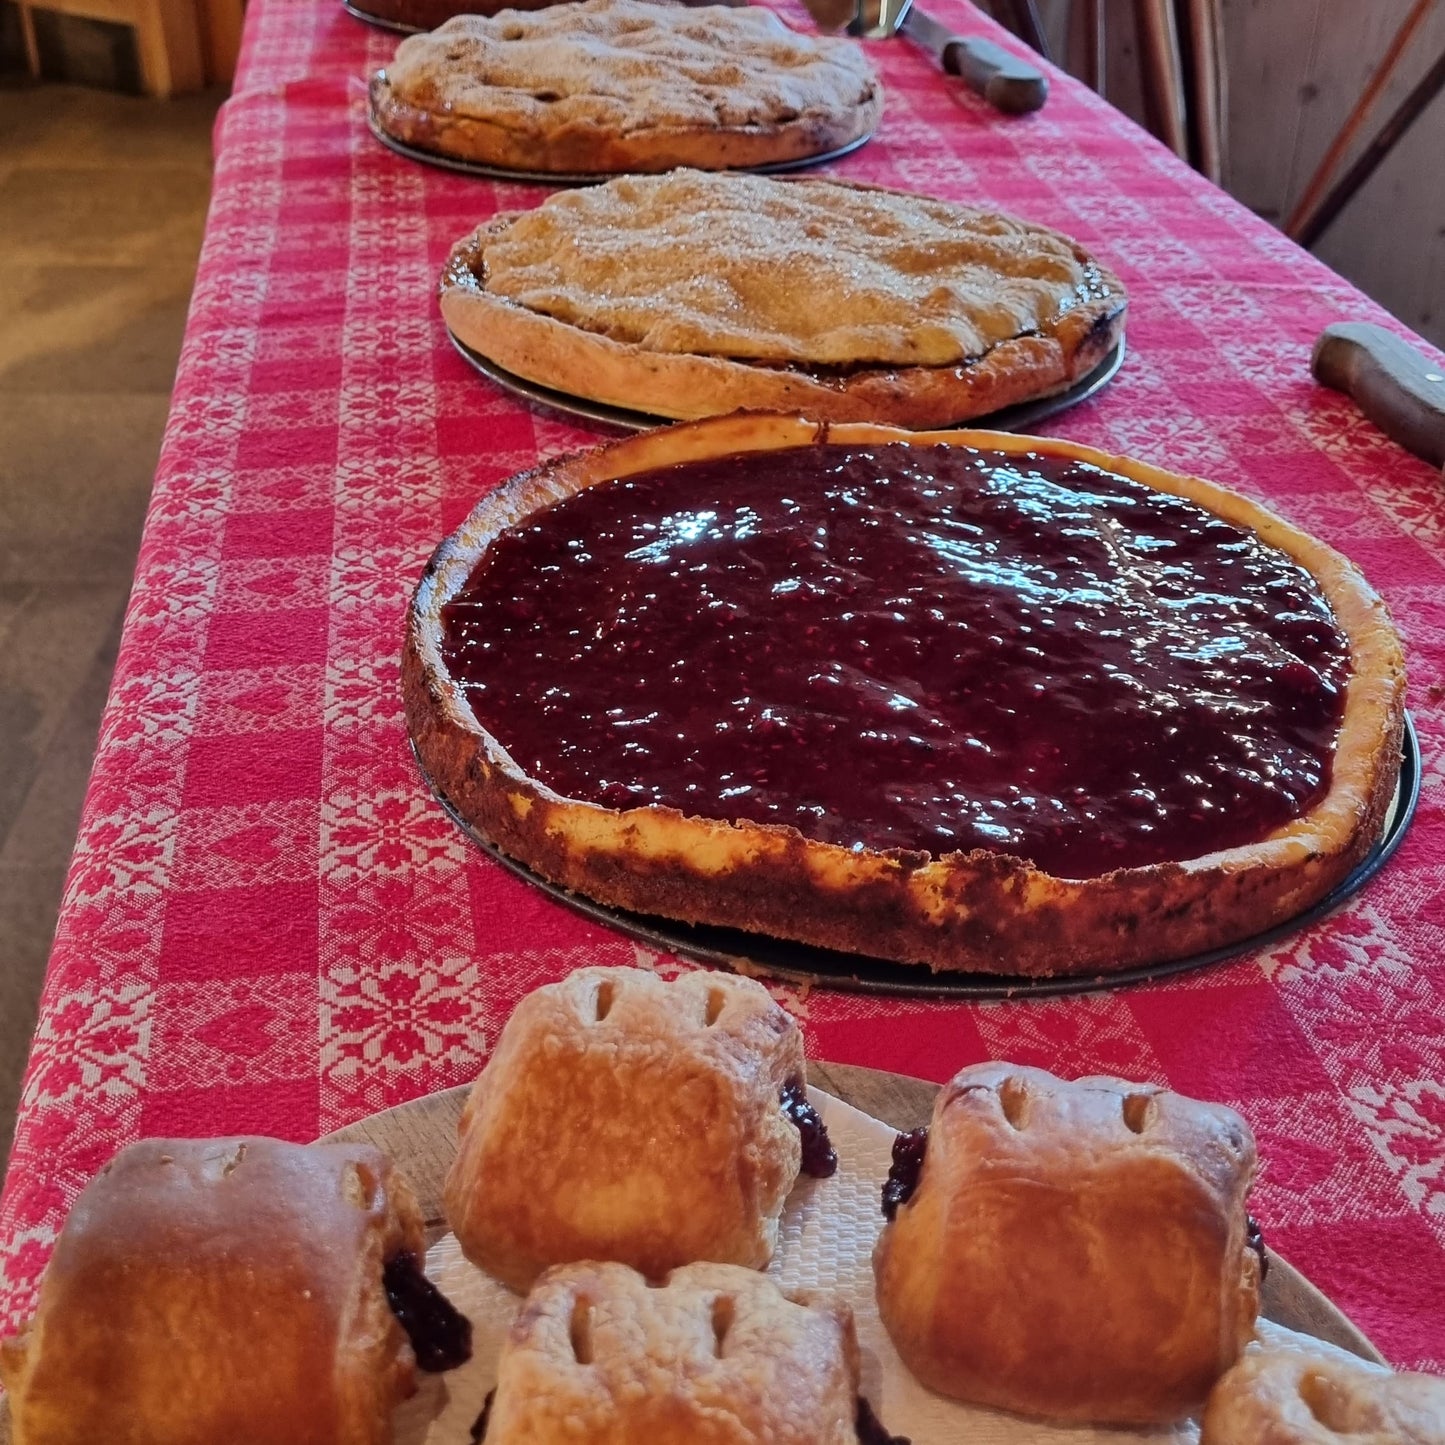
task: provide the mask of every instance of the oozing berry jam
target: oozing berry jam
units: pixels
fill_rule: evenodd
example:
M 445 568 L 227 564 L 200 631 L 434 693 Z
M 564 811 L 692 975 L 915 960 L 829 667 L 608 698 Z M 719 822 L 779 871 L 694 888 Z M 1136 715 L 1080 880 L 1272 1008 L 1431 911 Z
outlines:
M 911 1440 L 907 1437 L 895 1436 L 889 1433 L 877 1418 L 866 1396 L 859 1395 L 855 1420 L 856 1431 L 859 1445 L 911 1445 Z
M 1262 1284 L 1268 1274 L 1268 1258 L 1263 1239 L 1261 1226 L 1253 1216 L 1249 1215 L 1247 1219 L 1247 1226 L 1246 1245 L 1257 1253 L 1260 1265 L 1259 1279 Z
M 410 1339 L 419 1369 L 430 1372 L 440 1372 L 458 1367 L 471 1357 L 471 1322 L 452 1305 L 423 1272 L 415 1255 L 409 1251 L 403 1251 L 386 1260 L 383 1270 L 383 1283 L 391 1309 Z
M 490 1413 L 495 1396 L 495 1388 L 486 1395 L 481 1410 L 469 1430 L 469 1437 L 472 1445 L 480 1445 L 486 1435 L 489 1423 Z
M 1347 668 L 1347 647 L 1315 582 L 1286 556 L 1191 503 L 1067 458 L 900 445 L 791 449 L 688 463 L 588 489 L 498 537 L 443 617 L 443 660 L 481 722 L 528 773 L 564 795 L 615 808 L 662 804 L 692 815 L 788 825 L 819 842 L 940 854 L 982 848 L 1022 855 L 1056 875 L 1080 878 L 1254 842 L 1303 812 L 1327 790 Z
M 836 1171 L 839 1160 L 829 1138 L 826 1126 L 807 1098 L 805 1085 L 802 1080 L 794 1078 L 786 1083 L 781 1094 L 781 1104 L 784 1112 L 799 1130 L 802 1144 L 802 1172 L 814 1177 L 824 1178 L 832 1176 Z
M 927 1126 L 896 1135 L 892 1150 L 892 1162 L 888 1176 L 882 1188 L 882 1212 L 887 1220 L 893 1220 L 899 1207 L 907 1203 L 917 1189 L 926 1154 L 928 1138 Z

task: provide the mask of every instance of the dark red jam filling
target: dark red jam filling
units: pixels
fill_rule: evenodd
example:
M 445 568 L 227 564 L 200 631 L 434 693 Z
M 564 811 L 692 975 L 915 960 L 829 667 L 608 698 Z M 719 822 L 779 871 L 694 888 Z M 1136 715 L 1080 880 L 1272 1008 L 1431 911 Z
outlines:
M 827 844 L 943 854 L 981 848 L 1020 854 L 1056 875 L 1082 878 L 1254 842 L 1308 809 L 1327 789 L 1347 670 L 1347 646 L 1316 583 L 1286 556 L 1195 505 L 1068 458 L 900 445 L 790 449 L 690 463 L 587 489 L 498 537 L 443 616 L 443 659 L 479 719 L 527 772 L 564 795 L 619 809 L 658 803 L 692 815 L 786 825 Z
M 837 1154 L 831 1144 L 826 1126 L 807 1098 L 805 1084 L 801 1079 L 793 1078 L 786 1083 L 781 1094 L 781 1103 L 784 1113 L 799 1130 L 802 1144 L 802 1172 L 814 1177 L 824 1178 L 833 1176 L 838 1166 Z
M 855 1420 L 857 1436 L 860 1445 L 911 1445 L 911 1441 L 908 1437 L 894 1436 L 879 1422 L 866 1396 L 859 1395 Z
M 928 1136 L 927 1126 L 896 1135 L 892 1150 L 892 1161 L 889 1173 L 882 1188 L 882 1211 L 886 1219 L 891 1221 L 895 1218 L 898 1208 L 907 1203 L 917 1189 L 926 1155 Z
M 490 1413 L 495 1396 L 495 1387 L 485 1398 L 482 1409 L 470 1428 L 469 1437 L 472 1445 L 480 1445 L 486 1435 L 489 1423 Z
M 424 1273 L 416 1256 L 409 1251 L 403 1251 L 386 1260 L 383 1270 L 383 1283 L 391 1309 L 410 1339 L 419 1369 L 429 1372 L 440 1372 L 456 1368 L 471 1358 L 471 1323 L 445 1297 Z
M 1261 1226 L 1253 1216 L 1249 1215 L 1247 1219 L 1247 1226 L 1246 1245 L 1257 1253 L 1260 1265 L 1259 1282 L 1263 1283 L 1267 1276 L 1268 1270 L 1268 1258 L 1263 1238 Z

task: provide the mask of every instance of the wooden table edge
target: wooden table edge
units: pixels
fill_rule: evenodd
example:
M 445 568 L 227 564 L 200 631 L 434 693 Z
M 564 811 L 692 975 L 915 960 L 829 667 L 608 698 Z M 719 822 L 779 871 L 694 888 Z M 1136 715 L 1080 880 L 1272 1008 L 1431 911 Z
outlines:
M 461 1086 L 384 1110 L 325 1136 L 324 1141 L 365 1141 L 388 1152 L 416 1188 L 428 1225 L 429 1242 L 446 1231 L 441 1202 L 443 1182 L 455 1151 L 457 1125 L 468 1088 Z M 809 1060 L 809 1082 L 898 1130 L 908 1130 L 928 1122 L 938 1085 L 904 1075 L 864 1068 Z M 1367 1337 L 1327 1297 L 1276 1253 L 1270 1252 L 1270 1271 L 1262 1296 L 1262 1313 L 1271 1321 L 1330 1342 L 1376 1364 L 1387 1363 Z M 0 1397 L 0 1445 L 11 1445 L 8 1403 Z

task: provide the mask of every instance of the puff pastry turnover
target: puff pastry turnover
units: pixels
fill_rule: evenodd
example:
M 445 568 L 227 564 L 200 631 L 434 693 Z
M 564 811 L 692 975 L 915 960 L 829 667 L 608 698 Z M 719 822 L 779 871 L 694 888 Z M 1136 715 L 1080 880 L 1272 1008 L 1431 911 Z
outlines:
M 387 132 L 419 148 L 508 169 L 562 173 L 656 172 L 683 165 L 711 169 L 791 162 L 833 150 L 871 134 L 882 111 L 882 91 L 861 48 L 847 39 L 796 33 L 763 6 L 678 6 L 650 0 L 588 0 L 483 16 L 459 15 L 432 33 L 408 38 L 370 87 L 374 119 Z
M 875 1246 L 874 1264 L 881 1317 L 903 1361 L 925 1385 L 956 1398 L 1056 1420 L 1129 1425 L 1173 1421 L 1196 1409 L 1253 1335 L 1261 1260 L 1248 1245 L 1245 1200 L 1257 1165 L 1252 1134 L 1237 1113 L 1156 1088 L 1103 1077 L 1067 1083 L 1040 1070 L 995 1062 L 964 1069 L 939 1093 L 920 1174 Z
M 621 1264 L 584 1263 L 553 1268 L 543 1275 L 521 1309 L 504 1348 L 483 1439 L 487 1445 L 637 1445 L 754 1445 L 855 1445 L 860 1361 L 851 1312 L 841 1301 L 782 1293 L 769 1279 L 735 1265 L 697 1264 L 674 1270 L 658 1287 Z
M 1386 1445 L 1445 1445 L 1445 1379 L 1414 1373 L 1383 1373 L 1304 1351 L 1270 1350 L 1250 1353 L 1223 1376 L 1211 1395 L 1201 1422 L 1201 1445 Z
M 788 1084 L 801 1085 L 804 1068 L 800 1030 L 760 984 L 727 975 L 689 974 L 670 984 L 643 970 L 589 967 L 525 997 L 510 1018 L 464 1109 L 459 1151 L 444 1188 L 447 1217 L 468 1259 L 521 1292 L 549 1265 L 587 1259 L 620 1260 L 653 1278 L 698 1259 L 762 1268 L 772 1256 L 783 1202 L 799 1173 L 803 1150 L 799 1132 L 780 1102 Z
M 384 1445 L 392 1439 L 392 1411 L 414 1388 L 414 1351 L 388 1300 L 387 1268 L 409 1273 L 424 1255 L 423 1224 L 411 1189 L 380 1150 L 361 1144 L 299 1146 L 262 1138 L 147 1141 L 128 1146 L 78 1197 L 43 1278 L 36 1315 L 21 1335 L 0 1345 L 0 1374 L 10 1398 L 15 1445 L 197 1445 Z

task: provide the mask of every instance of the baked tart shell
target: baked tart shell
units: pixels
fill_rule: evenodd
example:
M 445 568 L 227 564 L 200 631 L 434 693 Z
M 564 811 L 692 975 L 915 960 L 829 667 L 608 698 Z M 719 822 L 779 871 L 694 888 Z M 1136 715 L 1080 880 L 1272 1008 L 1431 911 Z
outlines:
M 1382 829 L 1400 769 L 1405 679 L 1402 649 L 1384 603 L 1349 560 L 1253 502 L 1210 483 L 1067 442 L 980 431 L 907 432 L 873 425 L 828 425 L 799 417 L 739 415 L 644 434 L 522 473 L 485 498 L 430 559 L 413 600 L 402 659 L 407 725 L 432 785 L 484 836 L 539 875 L 606 905 L 687 922 L 727 926 L 814 945 L 932 967 L 1024 976 L 1102 974 L 1183 957 L 1247 939 L 1305 910 L 1337 886 L 1374 845 Z M 857 850 L 810 840 L 791 827 L 692 817 L 662 806 L 616 810 L 561 796 L 525 773 L 476 718 L 442 662 L 441 614 L 497 535 L 531 514 L 597 483 L 691 460 L 832 442 L 851 445 L 945 443 L 1017 454 L 1039 452 L 1085 462 L 1195 503 L 1291 557 L 1315 578 L 1349 644 L 1351 667 L 1328 792 L 1308 811 L 1254 844 L 1080 880 L 1052 876 L 1011 853 L 982 850 L 938 856 L 918 852 Z

